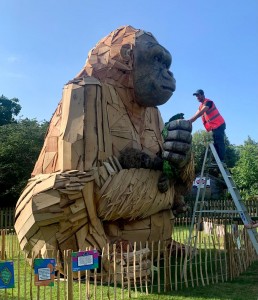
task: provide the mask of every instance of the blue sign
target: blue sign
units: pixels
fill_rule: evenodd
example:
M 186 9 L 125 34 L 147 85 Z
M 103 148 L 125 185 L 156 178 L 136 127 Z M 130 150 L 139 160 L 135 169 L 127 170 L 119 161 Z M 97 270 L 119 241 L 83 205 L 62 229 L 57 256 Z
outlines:
M 7 261 L 5 262 L 0 262 L 0 289 L 13 288 L 14 288 L 14 266 L 12 260 L 11 262 L 7 262 Z

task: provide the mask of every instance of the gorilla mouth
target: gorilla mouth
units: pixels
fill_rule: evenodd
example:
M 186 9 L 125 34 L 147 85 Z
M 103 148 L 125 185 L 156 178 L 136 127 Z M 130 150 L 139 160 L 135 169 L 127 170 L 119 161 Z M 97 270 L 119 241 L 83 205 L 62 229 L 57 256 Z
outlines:
M 162 87 L 161 85 L 162 89 L 171 91 L 172 92 L 176 91 L 175 90 L 174 88 L 170 86 L 166 86 L 162 85 Z

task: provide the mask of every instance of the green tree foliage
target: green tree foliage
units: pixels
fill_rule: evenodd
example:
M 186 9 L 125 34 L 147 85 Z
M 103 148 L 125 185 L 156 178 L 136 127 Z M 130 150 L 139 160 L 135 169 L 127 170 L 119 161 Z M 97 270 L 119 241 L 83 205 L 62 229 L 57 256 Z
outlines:
M 228 168 L 231 168 L 235 166 L 239 158 L 239 151 L 237 146 L 230 144 L 230 143 L 227 136 L 225 136 L 225 161 Z
M 0 126 L 16 122 L 16 121 L 14 118 L 15 115 L 16 117 L 19 113 L 21 109 L 21 107 L 17 98 L 9 99 L 2 95 L 0 98 Z
M 0 126 L 0 206 L 14 206 L 17 201 L 22 190 L 25 186 L 33 168 L 43 144 L 45 134 L 48 124 L 47 122 L 40 123 L 35 120 L 23 119 L 14 123 L 6 125 Z
M 199 130 L 193 134 L 192 147 L 194 153 L 195 163 L 195 172 L 196 174 L 201 172 L 201 170 L 204 158 L 206 146 L 211 142 L 213 141 L 212 135 L 213 134 L 204 130 Z M 234 167 L 236 163 L 239 158 L 238 148 L 230 143 L 226 135 L 225 138 L 225 148 L 226 146 L 225 161 L 226 163 L 229 168 Z
M 206 147 L 213 139 L 211 134 L 204 130 L 199 130 L 193 134 L 192 145 L 192 149 L 194 154 L 195 166 L 195 172 L 196 174 L 201 172 L 201 170 L 204 158 Z
M 258 143 L 253 140 L 249 137 L 248 137 L 243 146 L 239 146 L 239 159 L 236 164 L 236 165 L 232 170 L 233 176 L 243 198 L 246 199 L 255 195 L 258 195 Z

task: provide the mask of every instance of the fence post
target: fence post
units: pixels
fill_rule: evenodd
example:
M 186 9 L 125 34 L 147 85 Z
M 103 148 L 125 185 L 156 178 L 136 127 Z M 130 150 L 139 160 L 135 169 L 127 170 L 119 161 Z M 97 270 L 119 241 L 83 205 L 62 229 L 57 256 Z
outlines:
M 66 251 L 67 269 L 67 294 L 68 300 L 73 300 L 73 276 L 72 267 L 71 254 L 72 250 L 68 250 Z
M 5 229 L 4 229 L 2 230 L 1 231 L 2 240 L 1 249 L 1 260 L 5 260 Z

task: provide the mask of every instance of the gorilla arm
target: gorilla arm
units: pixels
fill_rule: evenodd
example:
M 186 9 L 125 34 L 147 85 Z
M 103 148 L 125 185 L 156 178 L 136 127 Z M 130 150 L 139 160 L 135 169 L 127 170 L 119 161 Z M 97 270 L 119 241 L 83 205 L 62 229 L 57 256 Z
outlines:
M 98 156 L 103 155 L 100 150 L 97 133 L 100 129 L 96 127 L 98 115 L 97 108 L 101 91 L 101 87 L 95 79 L 89 78 L 87 82 L 81 82 L 70 84 L 65 86 L 62 99 L 51 121 L 44 145 L 33 172 L 33 176 L 29 181 L 16 206 L 16 219 L 15 228 L 23 249 L 29 254 L 33 251 L 37 254 L 41 250 L 45 242 L 46 249 L 58 249 L 62 250 L 68 247 L 73 250 L 84 249 L 88 246 L 97 246 L 101 249 L 106 244 L 107 240 L 101 223 L 97 216 L 96 211 L 94 188 L 96 183 L 100 184 L 100 171 L 104 175 L 103 167 L 98 168 Z M 40 244 L 35 244 L 35 240 L 40 240 Z M 45 230 L 47 226 L 50 230 Z

